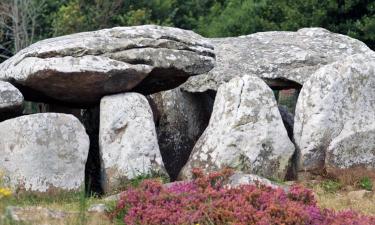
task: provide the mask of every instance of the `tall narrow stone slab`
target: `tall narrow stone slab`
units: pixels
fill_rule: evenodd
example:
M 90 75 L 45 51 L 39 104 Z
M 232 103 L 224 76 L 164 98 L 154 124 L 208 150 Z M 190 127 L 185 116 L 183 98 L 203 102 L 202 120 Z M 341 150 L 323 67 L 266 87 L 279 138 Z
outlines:
M 115 190 L 129 180 L 137 176 L 155 173 L 165 173 L 164 167 L 158 145 L 152 111 L 146 97 L 137 93 L 125 93 L 105 97 L 101 99 L 100 109 L 99 147 L 102 163 L 102 177 L 103 187 L 105 192 L 110 192 Z

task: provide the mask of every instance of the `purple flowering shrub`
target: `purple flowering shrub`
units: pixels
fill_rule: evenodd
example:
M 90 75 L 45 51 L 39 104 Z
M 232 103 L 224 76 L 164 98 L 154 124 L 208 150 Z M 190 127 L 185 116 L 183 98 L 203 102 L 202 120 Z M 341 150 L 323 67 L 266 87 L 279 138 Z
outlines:
M 159 225 L 164 224 L 234 224 L 238 225 L 253 224 L 265 225 L 274 224 L 306 224 L 323 225 L 327 224 L 342 225 L 352 225 L 356 224 L 365 225 L 375 224 L 375 217 L 365 216 L 352 211 L 338 212 L 319 208 L 311 190 L 305 188 L 301 186 L 292 186 L 288 192 L 280 188 L 274 189 L 265 186 L 245 185 L 230 189 L 225 187 L 225 181 L 231 174 L 231 170 L 225 170 L 204 175 L 202 171 L 194 168 L 193 173 L 195 178 L 192 182 L 178 183 L 169 187 L 163 186 L 161 182 L 156 180 L 145 180 L 138 188 L 131 188 L 123 192 L 115 210 L 111 216 L 124 215 L 123 222 L 128 225 L 139 224 Z

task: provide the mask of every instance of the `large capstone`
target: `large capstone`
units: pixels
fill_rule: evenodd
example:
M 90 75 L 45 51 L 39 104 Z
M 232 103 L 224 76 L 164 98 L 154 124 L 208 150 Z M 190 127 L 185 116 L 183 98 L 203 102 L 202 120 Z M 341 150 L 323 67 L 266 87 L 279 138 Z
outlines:
M 0 121 L 8 118 L 18 114 L 22 112 L 22 106 L 24 98 L 20 91 L 11 84 L 7 82 L 0 81 Z
M 103 97 L 100 104 L 99 148 L 102 162 L 102 175 L 103 187 L 105 192 L 111 192 L 115 191 L 131 179 L 141 175 L 166 174 L 159 149 L 153 116 L 150 105 L 147 100 L 143 95 L 136 93 L 126 93 Z
M 156 127 L 159 145 L 165 166 L 172 180 L 176 179 L 178 174 L 187 161 L 195 144 L 207 126 L 211 113 L 213 103 L 213 99 L 208 93 L 189 93 L 183 91 L 179 88 L 171 90 L 157 93 L 150 96 L 153 105 L 153 109 L 156 120 Z
M 82 124 L 72 115 L 52 113 L 43 113 L 24 116 L 4 121 L 0 123 L 0 169 L 6 175 L 5 182 L 20 191 L 43 193 L 55 193 L 61 191 L 78 191 L 84 186 L 85 165 L 87 158 L 89 147 L 89 139 Z
M 294 152 L 294 147 L 292 143 L 289 139 L 281 118 L 273 92 L 261 79 L 254 76 L 241 76 L 233 79 L 229 82 L 219 87 L 214 104 L 212 115 L 208 126 L 196 144 L 187 163 L 181 172 L 179 178 L 183 179 L 190 178 L 192 168 L 198 167 L 208 171 L 212 171 L 221 169 L 225 167 L 230 167 L 245 173 L 257 174 L 269 178 L 283 179 L 286 174 L 290 160 Z
M 317 71 L 304 85 L 297 103 L 294 130 L 294 138 L 298 148 L 300 157 L 299 171 L 305 171 L 317 172 L 326 167 L 329 169 L 343 169 L 357 167 L 375 168 L 375 72 L 375 52 L 371 55 L 357 54 L 326 66 Z
M 357 40 L 344 35 L 333 33 L 321 28 L 305 28 L 294 32 L 280 31 L 262 32 L 240 37 L 217 38 L 209 39 L 215 47 L 216 59 L 216 66 L 209 72 L 205 74 L 189 78 L 187 82 L 183 84 L 183 89 L 192 92 L 202 92 L 208 90 L 215 90 L 222 84 L 228 81 L 234 77 L 250 74 L 256 75 L 266 81 L 268 85 L 275 89 L 290 88 L 288 87 L 298 88 L 318 69 L 322 66 L 333 62 L 357 53 L 365 53 L 371 51 L 365 44 Z
M 214 60 L 213 47 L 194 32 L 175 28 L 150 25 L 130 27 L 118 27 L 90 32 L 78 33 L 40 41 L 22 50 L 0 65 L 0 80 L 10 81 L 14 83 L 25 93 L 25 97 L 34 100 L 43 101 L 56 100 L 78 104 L 91 104 L 99 102 L 101 97 L 105 95 L 133 90 L 148 94 L 176 87 L 185 81 L 190 76 L 204 73 L 213 68 Z

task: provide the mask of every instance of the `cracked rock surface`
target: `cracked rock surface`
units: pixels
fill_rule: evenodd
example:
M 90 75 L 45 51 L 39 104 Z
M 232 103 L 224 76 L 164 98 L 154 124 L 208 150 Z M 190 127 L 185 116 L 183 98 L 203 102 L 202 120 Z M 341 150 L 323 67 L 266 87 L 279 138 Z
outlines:
M 78 119 L 71 115 L 55 113 L 40 113 L 7 120 L 0 123 L 0 170 L 4 172 L 6 176 L 5 180 L 14 190 L 43 193 L 55 193 L 59 191 L 78 191 L 84 183 L 84 175 L 85 165 L 89 149 L 89 139 L 83 126 Z
M 154 104 L 154 110 L 158 116 L 156 129 L 158 137 L 159 145 L 165 166 L 172 180 L 175 180 L 178 174 L 188 159 L 194 145 L 201 135 L 207 126 L 211 113 L 213 100 L 206 93 L 191 93 L 182 91 L 180 88 L 170 90 L 157 93 L 150 96 L 151 99 Z
M 13 116 L 21 112 L 22 110 L 22 106 L 24 98 L 20 91 L 11 84 L 7 82 L 0 81 L 0 120 Z
M 197 167 L 204 169 L 207 172 L 219 170 L 225 167 L 230 167 L 245 173 L 256 174 L 264 177 L 282 179 L 284 178 L 288 167 L 289 161 L 294 152 L 294 144 L 289 140 L 287 132 L 283 124 L 273 92 L 260 78 L 248 75 L 234 78 L 229 82 L 219 87 L 214 104 L 212 115 L 208 126 L 194 147 L 187 163 L 182 170 L 179 176 L 180 179 L 191 178 L 191 169 Z
M 358 166 L 375 169 L 375 52 L 371 55 L 357 54 L 323 67 L 314 74 L 305 84 L 301 91 L 297 104 L 296 109 L 294 129 L 294 137 L 300 156 L 299 170 L 315 171 L 324 167 L 331 169 L 344 169 Z
M 20 87 L 21 91 L 27 92 L 26 98 L 34 96 L 38 93 L 39 98 L 53 99 L 65 102 L 91 104 L 99 102 L 100 98 L 105 95 L 133 90 L 147 94 L 176 87 L 185 81 L 190 76 L 204 73 L 213 68 L 214 60 L 213 47 L 194 32 L 175 28 L 149 25 L 130 27 L 118 27 L 90 32 L 78 33 L 40 41 L 22 50 L 0 65 L 0 80 L 10 81 Z
M 113 192 L 127 181 L 140 175 L 150 174 L 154 172 L 166 174 L 159 149 L 152 111 L 150 106 L 145 96 L 137 93 L 124 93 L 105 97 L 101 100 L 100 107 L 99 149 L 102 162 L 102 173 L 103 188 L 105 192 Z
M 187 82 L 183 84 L 182 88 L 187 91 L 192 92 L 203 92 L 207 90 L 216 90 L 219 86 L 235 77 L 246 74 L 255 75 L 265 80 L 269 86 L 279 87 L 280 86 L 295 86 L 302 85 L 316 70 L 325 65 L 357 53 L 364 53 L 372 51 L 365 44 L 360 41 L 344 35 L 334 33 L 322 28 L 304 28 L 295 32 L 279 31 L 265 32 L 261 32 L 245 36 L 235 37 L 207 39 L 215 46 L 216 60 L 216 67 L 207 73 L 189 78 Z

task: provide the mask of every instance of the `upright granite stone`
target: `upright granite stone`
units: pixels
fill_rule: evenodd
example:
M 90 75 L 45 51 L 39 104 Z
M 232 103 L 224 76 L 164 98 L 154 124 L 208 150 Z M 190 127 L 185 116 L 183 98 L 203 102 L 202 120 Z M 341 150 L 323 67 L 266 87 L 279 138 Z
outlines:
M 191 178 L 191 168 L 199 167 L 207 171 L 219 170 L 224 167 L 231 167 L 242 172 L 260 175 L 269 178 L 283 179 L 287 171 L 290 160 L 294 152 L 294 147 L 288 136 L 280 115 L 275 98 L 271 89 L 259 78 L 251 76 L 241 76 L 233 79 L 229 82 L 219 87 L 216 97 L 211 118 L 208 126 L 205 131 L 196 144 L 190 157 L 188 162 L 182 170 L 179 177 L 182 179 Z
M 202 92 L 208 90 L 216 90 L 222 84 L 237 76 L 242 76 L 246 74 L 256 75 L 266 81 L 268 85 L 279 90 L 285 87 L 298 87 L 308 80 L 309 76 L 322 66 L 357 53 L 365 53 L 371 51 L 365 44 L 357 40 L 344 35 L 333 33 L 321 28 L 303 28 L 296 32 L 282 31 L 261 32 L 245 36 L 224 38 L 217 38 L 209 39 L 215 47 L 216 59 L 216 67 L 209 72 L 205 74 L 189 78 L 187 82 L 183 84 L 183 89 L 192 92 Z
M 99 103 L 101 96 L 133 90 L 148 94 L 176 87 L 185 81 L 190 76 L 204 73 L 213 68 L 214 62 L 213 47 L 199 35 L 191 31 L 175 28 L 150 25 L 130 27 L 118 27 L 90 32 L 78 33 L 40 41 L 22 50 L 0 65 L 0 80 L 10 81 L 16 83 L 20 90 L 24 92 L 26 98 L 47 101 L 52 99 L 77 104 L 90 104 Z
M 7 119 L 18 114 L 22 112 L 23 96 L 19 90 L 9 83 L 7 82 L 0 81 L 0 121 L 6 119 Z
M 317 71 L 305 84 L 301 91 L 297 104 L 294 131 L 294 138 L 300 154 L 300 160 L 299 171 L 305 171 L 317 172 L 324 167 L 332 170 L 349 168 L 354 167 L 365 167 L 375 169 L 375 56 L 375 52 L 371 55 L 357 54 L 326 66 Z
M 84 184 L 85 165 L 89 148 L 89 139 L 82 124 L 73 116 L 65 114 L 49 113 L 44 113 L 17 117 L 19 118 L 10 119 L 0 123 L 0 170 L 5 172 L 6 177 L 5 181 L 15 189 L 21 191 L 43 193 L 55 193 L 61 191 L 78 191 Z
M 183 91 L 179 88 L 171 90 L 157 93 L 150 96 L 153 102 L 157 117 L 156 122 L 156 128 L 160 150 L 162 155 L 164 164 L 172 180 L 176 179 L 178 174 L 187 161 L 195 144 L 207 126 L 210 118 L 213 103 L 213 99 L 206 93 L 189 93 Z
M 126 93 L 103 97 L 101 101 L 100 108 L 99 148 L 102 162 L 102 176 L 103 188 L 105 192 L 113 192 L 127 181 L 139 175 L 155 173 L 165 174 L 162 158 L 159 149 L 152 112 L 146 97 L 137 93 Z

